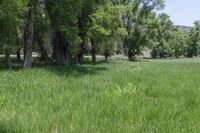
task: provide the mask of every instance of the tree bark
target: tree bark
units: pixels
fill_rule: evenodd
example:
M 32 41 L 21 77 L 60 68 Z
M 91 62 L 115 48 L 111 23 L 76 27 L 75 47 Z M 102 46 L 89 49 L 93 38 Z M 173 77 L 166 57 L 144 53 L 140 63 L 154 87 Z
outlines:
M 62 36 L 60 32 L 57 30 L 55 31 L 54 44 L 53 50 L 54 54 L 53 54 L 55 59 L 56 65 L 64 65 L 66 61 L 66 56 L 67 56 L 64 45 L 62 40 Z
M 49 64 L 53 64 L 53 62 L 51 58 L 49 57 L 48 53 L 44 50 L 45 51 L 41 51 L 40 56 L 40 61 L 45 61 L 49 63 Z
M 6 64 L 6 68 L 10 68 L 9 69 L 12 67 L 10 54 L 10 50 L 8 48 L 5 52 L 5 58 Z
M 20 48 L 20 42 L 18 34 L 18 30 L 16 28 L 16 37 L 17 49 L 16 53 L 17 57 L 17 61 L 20 62 L 21 61 Z
M 105 60 L 107 63 L 108 59 L 108 55 L 105 55 Z
M 94 39 L 91 39 L 91 49 L 92 47 L 91 51 L 92 55 L 92 60 L 93 64 L 96 64 L 96 47 Z
M 80 30 L 79 36 L 81 37 L 82 41 L 82 42 L 79 47 L 78 59 L 78 63 L 81 64 L 85 63 L 84 62 L 84 57 L 85 47 L 84 49 L 85 43 L 85 39 L 87 32 L 87 28 L 84 27 L 87 25 L 87 20 L 88 22 L 87 16 L 84 16 L 84 10 L 83 13 L 81 17 L 79 17 L 78 25 L 79 27 L 79 32 Z
M 42 61 L 46 61 L 46 53 L 43 51 L 41 51 L 40 54 L 40 59 L 38 60 Z
M 131 48 L 130 43 L 129 41 L 128 52 L 128 57 L 129 61 L 133 61 L 133 55 L 134 57 L 133 50 Z
M 80 53 L 78 55 L 78 63 L 80 64 L 84 64 L 84 55 L 83 48 L 81 48 Z M 82 47 L 81 45 L 80 47 Z
M 17 49 L 17 53 L 16 51 L 17 56 L 17 60 L 18 62 L 22 60 L 21 59 L 20 49 Z
M 127 50 L 128 52 L 128 40 L 126 36 L 123 42 L 123 55 L 127 56 L 128 54 Z
M 128 57 L 129 61 L 133 61 L 133 57 L 132 52 L 128 52 Z
M 49 56 L 43 44 L 39 43 L 38 46 L 39 44 L 40 52 L 40 61 L 46 61 L 50 64 L 53 64 L 53 62 L 51 58 Z
M 25 52 L 24 57 L 24 68 L 31 68 L 32 66 L 32 50 L 33 44 L 34 28 L 35 10 L 34 12 L 35 8 L 34 10 L 35 7 L 32 4 L 31 6 L 28 13 L 27 18 L 27 23 L 25 28 L 24 37 L 24 48 Z
M 92 60 L 93 64 L 96 64 L 96 52 L 94 50 L 92 53 Z

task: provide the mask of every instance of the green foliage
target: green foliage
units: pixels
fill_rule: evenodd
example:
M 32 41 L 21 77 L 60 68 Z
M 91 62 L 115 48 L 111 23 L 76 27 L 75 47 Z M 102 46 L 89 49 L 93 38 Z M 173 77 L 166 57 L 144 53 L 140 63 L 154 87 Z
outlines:
M 89 31 L 90 36 L 96 40 L 98 42 L 100 42 L 109 36 L 111 36 L 112 33 L 114 29 L 112 28 L 116 27 L 116 23 L 114 21 L 119 15 L 120 14 L 116 14 L 116 10 L 119 9 L 115 7 L 117 6 L 113 6 L 112 3 L 108 3 L 105 5 L 99 5 L 95 12 L 93 12 L 90 16 L 92 23 L 92 24 Z
M 50 34 L 51 34 L 50 32 L 51 24 L 48 16 L 44 7 L 45 6 L 43 2 L 42 2 L 37 5 L 37 9 L 35 14 L 34 31 L 34 51 L 39 51 L 44 48 L 44 50 L 49 51 L 47 52 L 51 52 L 52 47 L 51 44 L 50 38 L 51 38 Z
M 69 0 L 65 1 L 59 0 L 58 1 L 52 0 L 45 0 L 45 4 L 47 11 L 48 14 L 50 18 L 51 23 L 53 30 L 57 30 L 62 33 L 64 37 L 63 36 L 64 41 L 69 43 L 71 45 L 78 44 L 76 43 L 80 42 L 80 38 L 78 35 L 79 32 L 78 29 L 77 25 L 78 17 L 81 11 L 80 12 L 81 6 L 81 1 L 79 0 Z
M 124 44 L 127 49 L 126 53 L 128 54 L 129 60 L 132 60 L 133 57 L 141 53 L 141 49 L 148 41 L 148 33 L 147 35 L 148 28 L 147 23 L 148 25 L 148 20 L 151 16 L 152 13 L 154 9 L 158 9 L 163 8 L 163 1 L 161 0 L 152 0 L 148 1 L 142 0 L 135 0 L 133 1 L 121 2 L 126 5 L 126 11 L 123 17 L 124 25 L 128 34 L 125 39 L 124 42 L 126 44 Z
M 37 53 L 43 51 L 48 56 L 53 55 L 49 59 L 58 64 L 63 64 L 67 61 L 76 60 L 83 63 L 83 61 L 79 61 L 79 57 L 83 59 L 85 53 L 90 51 L 93 58 L 97 54 L 108 56 L 115 54 L 124 54 L 128 56 L 130 61 L 131 60 L 135 59 L 136 55 L 141 55 L 145 46 L 152 50 L 152 57 L 155 58 L 159 57 L 161 58 L 186 56 L 189 57 L 198 56 L 199 52 L 199 33 L 200 29 L 199 22 L 197 21 L 191 31 L 188 33 L 176 28 L 168 15 L 164 13 L 157 15 L 155 10 L 160 10 L 164 8 L 164 0 L 64 0 L 1 0 L 0 3 L 0 26 L 1 30 L 0 37 L 0 53 L 5 55 L 5 51 L 9 51 L 9 54 L 20 50 L 23 46 L 22 44 L 28 27 L 32 30 L 34 29 L 35 33 L 31 30 L 30 33 L 34 33 L 33 37 L 34 39 L 33 52 Z M 32 22 L 30 27 L 27 22 L 30 9 L 34 9 L 34 27 Z
M 195 21 L 194 25 L 195 23 L 195 25 L 191 30 L 189 34 L 189 39 L 187 49 L 187 56 L 189 57 L 198 56 L 199 52 L 200 40 L 200 21 Z
M 122 16 L 124 8 L 124 6 L 120 5 L 116 5 L 112 2 L 108 2 L 106 3 L 98 6 L 98 8 L 90 15 L 91 21 L 91 26 L 89 29 L 89 35 L 95 42 L 96 51 L 99 48 L 101 48 L 97 51 L 99 52 L 104 55 L 105 55 L 106 58 L 116 52 L 114 52 L 114 51 L 117 43 L 127 34 L 120 19 L 121 15 Z
M 171 55 L 177 57 L 181 56 L 185 56 L 186 54 L 187 47 L 189 38 L 189 34 L 187 32 L 179 30 L 175 31 L 173 31 L 169 34 L 171 34 L 171 38 L 169 42 L 170 43 L 171 51 Z
M 158 18 L 153 18 L 156 19 L 152 22 L 156 24 L 151 24 L 153 30 L 149 32 L 153 35 L 150 35 L 155 37 L 151 38 L 152 56 L 154 58 L 158 57 L 159 56 L 160 58 L 164 58 L 168 57 L 173 56 L 173 52 L 174 53 L 171 46 L 173 42 L 170 42 L 174 39 L 176 30 L 174 26 L 172 21 L 171 21 L 169 16 L 167 14 L 163 13 L 159 15 Z M 176 45 L 178 44 L 173 44 Z
M 0 30 L 1 28 L 0 37 L 0 46 L 3 51 L 7 49 L 14 49 L 16 48 L 17 32 L 17 28 L 19 24 L 19 18 L 22 12 L 21 11 L 21 6 L 19 1 L 13 0 L 2 0 L 0 3 Z

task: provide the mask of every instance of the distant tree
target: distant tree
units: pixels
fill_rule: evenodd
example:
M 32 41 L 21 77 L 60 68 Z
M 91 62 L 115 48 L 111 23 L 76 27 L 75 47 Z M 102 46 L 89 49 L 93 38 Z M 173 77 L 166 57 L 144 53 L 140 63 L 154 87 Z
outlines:
M 114 43 L 113 39 L 120 38 L 124 34 L 122 22 L 121 23 L 120 18 L 122 14 L 123 7 L 120 5 L 116 5 L 112 2 L 107 2 L 97 8 L 90 16 L 92 24 L 90 28 L 89 29 L 89 35 L 91 39 L 91 46 L 92 60 L 94 64 L 96 61 L 96 53 L 98 52 L 97 48 L 102 48 L 106 61 L 107 59 L 107 58 L 111 53 L 111 52 L 114 48 Z
M 141 46 L 142 46 L 146 43 L 147 39 L 147 30 L 146 21 L 154 9 L 162 9 L 164 6 L 164 2 L 161 0 L 148 0 L 150 1 L 142 0 L 136 0 L 132 1 L 126 0 L 128 1 L 122 1 L 121 3 L 125 5 L 126 5 L 126 11 L 123 17 L 124 25 L 128 34 L 127 35 L 124 40 L 125 53 L 127 53 L 129 60 L 133 60 L 135 56 L 141 53 Z
M 22 47 L 24 51 L 24 61 L 23 68 L 32 68 L 32 52 L 37 53 L 40 55 L 38 59 L 41 61 L 45 61 L 59 65 L 63 65 L 67 62 L 72 61 L 76 63 L 83 64 L 84 62 L 84 54 L 90 54 L 92 58 L 92 62 L 96 64 L 96 54 L 104 55 L 106 61 L 109 56 L 116 54 L 125 54 L 129 60 L 134 60 L 136 56 L 142 54 L 142 50 L 147 47 L 152 50 L 152 57 L 155 58 L 159 57 L 161 58 L 185 56 L 189 57 L 198 56 L 199 54 L 200 38 L 200 21 L 196 21 L 194 27 L 188 32 L 177 28 L 173 23 L 168 15 L 164 13 L 157 15 L 156 10 L 164 9 L 164 0 L 0 0 L 0 53 L 5 55 L 6 66 L 11 68 L 11 54 L 16 54 L 19 62 L 21 59 L 21 53 Z
M 171 39 L 169 41 L 170 45 L 172 52 L 171 50 L 171 55 L 177 57 L 181 56 L 185 56 L 186 54 L 187 44 L 189 39 L 189 35 L 188 32 L 181 30 L 178 29 L 174 31 L 171 31 Z
M 152 57 L 155 58 L 159 56 L 161 58 L 165 58 L 171 56 L 172 52 L 172 50 L 170 46 L 171 36 L 171 32 L 174 32 L 175 30 L 175 28 L 172 21 L 171 21 L 169 16 L 165 13 L 163 13 L 159 15 L 158 18 L 159 19 L 158 23 L 156 23 L 157 26 L 155 27 L 156 33 L 155 33 L 156 35 L 153 41 L 156 42 L 151 44 L 153 44 L 152 47 Z
M 189 34 L 189 40 L 187 48 L 187 57 L 189 57 L 198 56 L 199 52 L 200 40 L 200 21 L 195 21 L 194 25 L 195 23 L 195 25 L 191 30 Z

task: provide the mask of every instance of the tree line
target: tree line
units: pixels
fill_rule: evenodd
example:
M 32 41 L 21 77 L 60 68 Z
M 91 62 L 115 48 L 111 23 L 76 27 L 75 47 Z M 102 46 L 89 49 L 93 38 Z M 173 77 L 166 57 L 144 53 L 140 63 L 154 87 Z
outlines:
M 181 57 L 179 56 L 191 57 L 198 56 L 199 52 L 199 45 L 200 39 L 199 35 L 200 29 L 200 21 L 195 21 L 195 26 L 190 29 L 192 30 L 182 30 L 176 27 L 170 19 L 170 18 L 166 13 L 157 14 L 156 11 L 164 9 L 164 0 L 0 0 L 0 54 L 5 56 L 5 66 L 11 69 L 12 63 L 11 55 L 16 55 L 18 61 L 24 61 L 24 68 L 32 68 L 33 59 L 32 55 L 35 53 L 39 54 L 38 60 L 47 62 L 50 64 L 63 65 L 67 62 L 84 63 L 84 55 L 91 55 L 93 64 L 96 64 L 96 54 L 104 55 L 106 61 L 112 54 L 122 54 L 128 57 L 129 61 L 134 60 L 137 55 L 141 55 L 144 47 L 150 49 L 152 58 Z

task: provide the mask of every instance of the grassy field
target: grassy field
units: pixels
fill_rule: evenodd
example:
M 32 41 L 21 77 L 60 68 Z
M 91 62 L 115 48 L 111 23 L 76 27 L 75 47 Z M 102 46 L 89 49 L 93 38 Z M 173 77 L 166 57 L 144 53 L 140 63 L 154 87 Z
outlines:
M 92 133 L 134 133 L 166 133 L 194 133 L 200 131 L 200 59 L 176 59 L 172 60 L 142 60 L 137 62 L 119 61 L 111 61 L 107 63 L 100 62 L 95 66 L 89 64 L 85 65 L 71 65 L 63 67 L 48 66 L 50 67 L 41 66 L 35 67 L 30 70 L 14 70 L 10 71 L 3 69 L 0 70 L 0 133 L 66 133 L 70 132 L 75 133 L 79 132 Z

